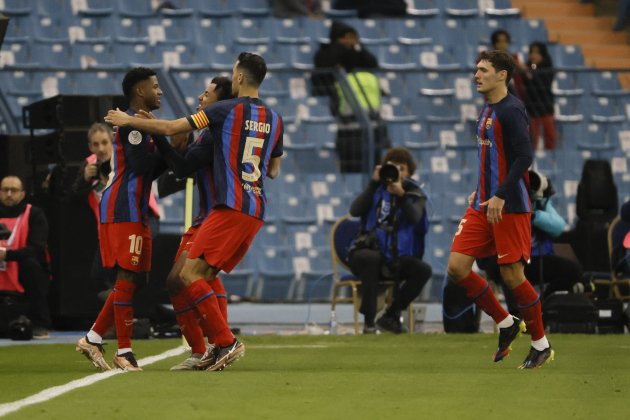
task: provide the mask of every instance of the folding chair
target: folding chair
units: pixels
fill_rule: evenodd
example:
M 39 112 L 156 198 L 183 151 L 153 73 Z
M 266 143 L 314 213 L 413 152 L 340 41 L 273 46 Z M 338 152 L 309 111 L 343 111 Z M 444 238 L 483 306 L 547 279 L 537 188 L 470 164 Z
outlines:
M 330 246 L 332 259 L 333 281 L 334 281 L 331 302 L 331 311 L 335 311 L 337 303 L 353 303 L 353 311 L 354 331 L 355 335 L 359 335 L 359 322 L 358 318 L 361 299 L 358 289 L 362 281 L 350 273 L 350 269 L 348 263 L 348 248 L 352 241 L 356 236 L 360 229 L 360 220 L 352 217 L 348 214 L 339 219 L 332 227 L 330 235 Z M 395 283 L 393 280 L 387 280 L 380 283 L 386 287 L 386 301 L 390 301 Z M 415 320 L 412 305 L 408 306 L 409 333 L 413 334 L 415 326 Z M 347 297 L 339 294 L 339 291 L 345 288 L 350 288 L 351 295 Z M 344 269 L 348 274 L 341 275 L 341 269 Z
M 609 286 L 609 298 L 613 298 L 625 301 L 630 301 L 630 277 L 627 275 L 620 274 L 615 266 L 617 262 L 615 256 L 615 250 L 622 244 L 624 236 L 630 229 L 630 224 L 623 221 L 617 215 L 610 224 L 607 237 L 608 245 L 608 250 L 610 266 L 610 277 L 603 276 L 594 278 L 592 281 L 595 285 Z

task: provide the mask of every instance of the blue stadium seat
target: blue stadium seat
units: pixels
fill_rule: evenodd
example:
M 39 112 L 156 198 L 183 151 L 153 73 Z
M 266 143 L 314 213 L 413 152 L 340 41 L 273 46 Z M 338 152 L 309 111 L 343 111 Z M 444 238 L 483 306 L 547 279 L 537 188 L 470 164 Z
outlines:
M 149 38 L 147 28 L 147 20 L 137 17 L 122 16 L 118 19 L 114 19 L 113 33 L 115 34 L 115 38 L 118 43 L 149 43 Z
M 613 122 L 613 123 L 626 121 L 627 120 L 624 107 L 624 101 L 619 96 L 593 96 L 586 104 L 588 108 L 586 113 L 590 116 L 592 121 L 602 123 Z
M 4 42 L 26 42 L 31 41 L 34 37 L 35 20 L 31 14 L 26 15 L 19 15 L 11 16 L 10 23 L 7 28 Z
M 590 80 L 589 85 L 592 85 L 592 91 L 594 95 L 601 96 L 609 96 L 628 95 L 629 91 L 622 88 L 618 77 L 618 73 L 609 71 L 596 71 L 588 75 Z
M 232 17 L 238 13 L 234 0 L 193 0 L 194 8 L 198 14 L 204 17 L 219 18 Z
M 291 45 L 288 47 L 290 58 L 290 62 L 293 69 L 300 70 L 309 70 L 314 68 L 313 61 L 314 56 L 315 52 L 311 44 L 301 44 L 299 45 Z
M 43 15 L 34 17 L 35 24 L 34 29 L 35 40 L 39 43 L 70 43 L 69 27 L 73 25 L 75 22 L 72 15 Z
M 447 17 L 452 18 L 475 18 L 479 15 L 479 11 L 478 4 L 477 0 L 446 0 L 444 8 L 444 11 Z
M 21 41 L 17 42 L 3 42 L 2 49 L 0 52 L 0 68 L 8 69 L 11 68 L 36 68 L 41 66 L 36 57 L 32 55 L 31 42 Z
M 325 148 L 333 149 L 335 143 L 337 128 L 337 124 L 324 121 L 322 121 L 307 119 L 302 121 L 299 127 L 299 132 L 302 138 L 300 141 L 302 141 L 315 144 L 318 149 Z
M 232 22 L 234 26 L 235 35 L 234 39 L 236 43 L 247 45 L 256 44 L 269 44 L 273 38 L 273 31 L 270 20 L 265 18 L 257 18 L 247 17 L 249 18 L 237 19 L 233 19 Z
M 71 59 L 69 44 L 61 42 L 59 43 L 45 43 L 35 42 L 32 46 L 33 55 L 46 67 L 54 69 L 75 68 L 80 68 L 77 66 L 73 66 Z
M 411 0 L 408 4 L 409 6 L 407 12 L 411 15 L 415 17 L 426 18 L 438 17 L 441 12 L 442 1 L 434 0 Z
M 426 134 L 423 130 L 423 125 L 418 121 L 413 122 L 401 121 L 391 121 L 387 123 L 388 133 L 390 139 L 393 145 L 403 146 L 408 142 L 421 142 L 426 136 Z
M 281 193 L 279 199 L 281 216 L 283 221 L 291 223 L 314 224 L 317 220 L 316 209 L 312 198 L 306 195 L 301 197 L 284 193 Z
M 151 0 L 137 0 L 131 1 L 121 0 L 117 0 L 117 5 L 118 13 L 123 17 L 145 18 L 154 16 L 157 14 L 154 8 Z
M 463 68 L 462 64 L 456 61 L 454 55 L 441 45 L 434 45 L 430 46 L 420 45 L 409 46 L 413 59 L 419 64 L 421 68 L 431 70 L 454 70 Z
M 14 17 L 21 16 L 27 16 L 32 14 L 34 10 L 34 0 L 4 0 L 2 6 L 2 8 L 0 8 L 0 12 L 10 17 L 12 22 Z
M 233 19 L 229 18 L 211 17 L 204 16 L 198 19 L 195 27 L 197 34 L 197 38 L 196 42 L 198 46 L 203 47 L 207 50 L 212 50 L 219 46 L 223 46 L 223 48 L 231 48 L 234 40 L 235 34 Z
M 579 45 L 571 45 L 549 44 L 548 49 L 555 69 L 562 70 L 576 70 L 585 68 L 584 59 Z
M 295 283 L 295 271 L 293 265 L 293 253 L 289 248 L 273 247 L 267 247 L 257 254 L 257 264 L 259 275 L 258 283 L 256 284 L 255 298 L 264 301 L 284 301 L 292 299 Z
M 79 68 L 113 69 L 122 69 L 127 65 L 122 61 L 117 60 L 114 54 L 114 47 L 109 43 L 96 44 L 90 43 L 75 43 L 72 48 L 71 63 Z
M 251 270 L 236 268 L 229 273 L 221 272 L 220 277 L 225 286 L 228 295 L 235 295 L 245 299 L 250 299 L 253 294 L 253 289 L 255 276 L 255 272 Z
M 544 24 L 544 21 L 539 19 L 509 19 L 509 26 L 501 26 L 504 27 L 508 27 L 511 37 L 512 44 L 516 49 L 527 46 L 535 41 L 543 42 L 547 42 L 548 38 L 547 30 Z
M 133 67 L 138 66 L 142 66 L 151 68 L 156 67 L 161 67 L 162 63 L 162 57 L 157 54 L 155 47 L 147 43 L 139 42 L 132 43 L 119 43 L 114 49 L 115 57 L 115 61 L 128 64 Z
M 72 5 L 74 14 L 82 16 L 92 17 L 105 16 L 109 16 L 113 14 L 116 9 L 115 6 L 113 8 L 111 0 L 86 0 L 83 4 L 77 3 L 78 8 L 74 8 L 74 2 Z
M 417 96 L 411 98 L 413 107 L 417 115 L 423 117 L 426 121 L 438 123 L 456 123 L 462 119 L 459 110 L 457 101 L 451 97 L 437 97 L 423 96 L 418 93 Z M 429 132 L 430 136 L 433 133 Z M 438 140 L 434 138 L 433 140 Z
M 49 0 L 45 1 L 35 1 L 35 10 L 38 16 L 43 17 L 64 17 L 72 15 L 73 13 L 71 2 L 67 0 Z
M 553 93 L 557 96 L 582 96 L 585 92 L 585 87 L 578 76 L 579 73 L 570 71 L 556 71 L 552 87 Z
M 384 45 L 391 44 L 394 38 L 385 30 L 384 19 L 370 19 L 348 18 L 343 20 L 343 21 L 356 29 L 360 35 L 361 43 L 367 45 Z
M 270 19 L 271 27 L 274 41 L 280 44 L 310 44 L 316 41 L 312 33 L 306 30 L 310 27 L 308 24 L 309 18 L 301 17 L 288 19 Z
M 431 32 L 427 26 L 425 20 L 417 19 L 385 19 L 385 28 L 387 32 L 396 38 L 399 44 L 406 45 L 420 45 L 432 43 L 436 38 L 436 34 Z
M 235 2 L 240 13 L 246 16 L 267 16 L 270 14 L 271 10 L 269 6 L 269 2 L 266 0 L 236 0 Z
M 72 23 L 73 25 L 68 28 L 69 37 L 71 42 L 98 43 L 112 42 L 113 38 L 112 28 L 113 26 L 113 19 L 111 15 L 92 15 L 83 17 Z
M 263 249 L 269 247 L 285 247 L 289 245 L 289 241 L 285 232 L 284 224 L 266 224 L 261 228 L 255 238 L 253 243 L 256 249 Z
M 408 46 L 401 44 L 392 44 L 390 45 L 379 45 L 370 47 L 371 51 L 375 54 L 382 69 L 395 71 L 400 70 L 411 70 L 418 69 L 420 66 L 415 57 L 411 55 Z

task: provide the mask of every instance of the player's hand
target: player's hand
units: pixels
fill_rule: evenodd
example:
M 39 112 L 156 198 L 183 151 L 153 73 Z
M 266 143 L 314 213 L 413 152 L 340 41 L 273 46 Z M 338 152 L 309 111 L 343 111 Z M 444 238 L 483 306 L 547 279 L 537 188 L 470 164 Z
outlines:
M 382 166 L 383 165 L 376 165 L 372 174 L 372 180 L 379 182 L 380 180 L 380 170 Z
M 6 249 L 4 248 L 0 248 L 0 262 L 5 261 L 6 257 Z
M 136 117 L 147 119 L 156 119 L 155 115 L 151 112 L 148 112 L 144 110 L 139 110 L 138 113 L 135 114 Z
M 87 183 L 97 176 L 98 168 L 96 164 L 88 164 L 85 166 L 84 173 L 84 178 Z
M 475 199 L 476 191 L 475 191 L 471 193 L 467 198 L 468 205 L 471 206 L 473 205 Z
M 179 133 L 181 134 L 177 134 L 170 137 L 171 142 L 171 146 L 178 151 L 178 152 L 183 153 L 187 150 L 188 142 L 188 134 L 186 133 Z
M 124 126 L 129 125 L 131 116 L 122 111 L 118 108 L 115 110 L 110 110 L 104 119 L 106 122 L 114 126 Z
M 398 197 L 402 197 L 403 196 L 405 192 L 402 185 L 402 180 L 400 179 L 396 181 L 391 183 L 387 185 L 387 190 L 389 193 Z
M 480 204 L 480 206 L 487 206 L 486 215 L 487 215 L 487 219 L 490 224 L 494 224 L 500 222 L 502 219 L 502 215 L 501 213 L 505 203 L 505 200 L 495 196 L 494 196 L 488 200 Z

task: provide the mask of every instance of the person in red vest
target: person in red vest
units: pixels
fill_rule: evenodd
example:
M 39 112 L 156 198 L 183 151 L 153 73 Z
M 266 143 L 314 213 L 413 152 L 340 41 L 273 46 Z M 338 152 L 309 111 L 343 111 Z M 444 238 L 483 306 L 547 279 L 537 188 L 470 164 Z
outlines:
M 23 182 L 18 176 L 10 175 L 3 178 L 0 184 L 0 223 L 9 236 L 0 240 L 0 290 L 12 291 L 24 294 L 30 304 L 28 316 L 33 324 L 33 338 L 42 339 L 49 338 L 48 328 L 52 327 L 47 299 L 47 292 L 49 284 L 49 276 L 47 270 L 46 251 L 48 232 L 48 224 L 44 211 L 26 202 Z
M 77 194 L 86 196 L 89 205 L 95 216 L 98 227 L 100 216 L 100 204 L 102 193 L 107 183 L 111 169 L 110 162 L 113 151 L 112 141 L 113 135 L 111 128 L 107 125 L 102 123 L 93 123 L 90 127 L 87 134 L 89 151 L 92 153 L 86 158 L 78 173 L 72 190 Z M 105 301 L 116 280 L 116 272 L 112 269 L 107 269 L 103 267 L 99 248 L 97 247 L 91 271 L 91 276 L 99 290 L 103 290 L 98 295 Z M 149 222 L 153 239 L 157 234 L 160 212 L 154 195 L 150 192 L 149 203 L 150 212 Z

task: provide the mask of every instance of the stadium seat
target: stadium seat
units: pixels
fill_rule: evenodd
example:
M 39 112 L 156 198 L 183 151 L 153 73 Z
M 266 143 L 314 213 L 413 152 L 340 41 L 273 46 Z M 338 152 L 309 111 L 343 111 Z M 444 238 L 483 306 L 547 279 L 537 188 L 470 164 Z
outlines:
M 441 12 L 440 6 L 442 5 L 442 1 L 432 0 L 411 0 L 407 2 L 408 6 L 407 13 L 415 17 L 426 18 L 438 17 Z
M 7 28 L 4 42 L 29 42 L 34 36 L 34 32 L 35 20 L 31 14 L 19 15 L 11 16 L 11 24 Z
M 117 9 L 120 16 L 124 17 L 143 18 L 155 16 L 157 12 L 156 11 L 153 6 L 153 2 L 150 0 L 139 0 L 131 1 L 121 0 L 117 0 Z
M 292 299 L 296 282 L 295 273 L 293 266 L 293 253 L 287 248 L 273 247 L 269 247 L 257 254 L 257 263 L 259 276 L 254 295 L 256 299 L 269 302 L 274 301 L 287 301 Z
M 268 16 L 271 12 L 268 0 L 236 0 L 235 2 L 240 13 L 246 16 Z
M 96 43 L 86 43 L 78 42 L 73 45 L 72 50 L 71 63 L 78 68 L 113 69 L 121 69 L 126 66 L 123 61 L 117 60 L 114 54 L 114 49 L 110 43 L 94 44 Z
M 415 57 L 411 55 L 409 49 L 406 45 L 396 44 L 392 44 L 390 45 L 382 45 L 374 46 L 370 48 L 377 58 L 380 66 L 382 69 L 394 71 L 399 70 L 411 70 L 418 69 L 420 66 Z
M 479 11 L 478 4 L 477 0 L 446 0 L 444 8 L 444 11 L 447 17 L 452 18 L 474 18 L 479 15 Z
M 89 17 L 108 16 L 112 15 L 116 9 L 112 4 L 111 0 L 86 0 L 83 2 L 72 2 L 71 5 L 73 9 L 73 13 L 77 15 Z
M 548 47 L 550 55 L 551 56 L 554 68 L 558 70 L 576 70 L 585 68 L 584 59 L 581 52 L 581 48 L 577 45 L 571 45 L 549 44 Z
M 269 20 L 272 33 L 272 37 L 274 41 L 280 44 L 308 44 L 313 43 L 316 41 L 312 34 L 306 31 L 309 27 L 308 22 L 309 18 L 303 17 L 296 17 L 298 18 L 286 19 L 277 19 L 273 18 Z
M 34 0 L 5 0 L 1 6 L 0 12 L 8 16 L 12 19 L 17 16 L 28 16 L 32 14 L 34 10 Z
M 552 87 L 553 93 L 557 96 L 579 96 L 584 94 L 585 90 L 583 83 L 581 83 L 577 72 L 568 71 L 556 71 Z
M 219 18 L 232 17 L 238 13 L 235 2 L 232 0 L 193 0 L 194 8 L 202 17 Z
M 590 83 L 588 84 L 592 84 L 592 91 L 594 95 L 601 96 L 615 96 L 628 95 L 628 91 L 623 89 L 620 84 L 617 73 L 609 71 L 596 71 L 598 72 L 589 73 Z

